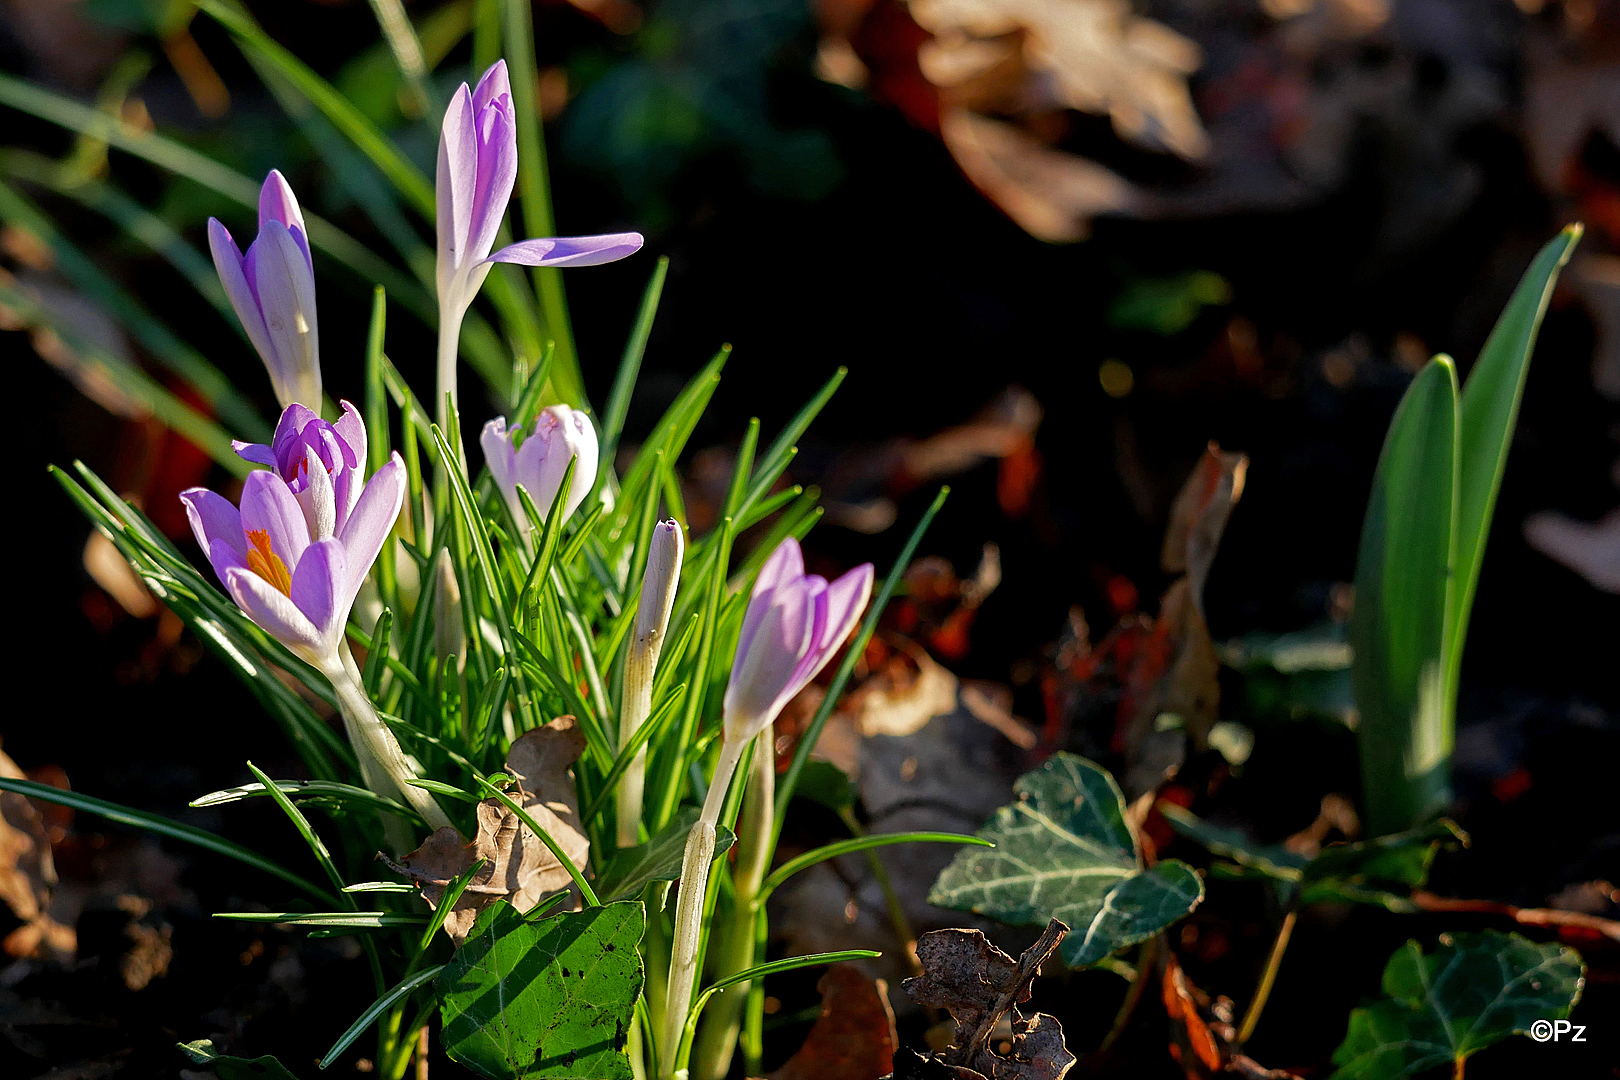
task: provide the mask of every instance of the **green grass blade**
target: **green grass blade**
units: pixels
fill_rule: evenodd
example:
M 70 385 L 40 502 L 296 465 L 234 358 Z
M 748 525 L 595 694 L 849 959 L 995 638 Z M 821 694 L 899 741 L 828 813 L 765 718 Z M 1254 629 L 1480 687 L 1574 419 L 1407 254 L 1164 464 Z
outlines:
M 394 1005 L 437 977 L 443 966 L 438 965 L 410 975 L 372 1003 L 340 1038 L 318 1063 L 317 1067 L 324 1070 L 360 1036 L 374 1022 Z
M 845 379 L 849 369 L 841 366 L 815 396 L 793 418 L 773 442 L 762 459 L 746 497 L 741 506 L 745 510 L 765 495 L 791 462 L 796 453 L 796 444 Z
M 631 399 L 654 322 L 669 267 L 669 256 L 660 256 L 644 292 L 633 328 L 625 347 L 617 373 L 605 407 L 601 415 L 602 440 L 601 467 L 603 477 L 611 469 L 627 416 Z
M 821 705 L 801 739 L 787 773 L 779 780 L 776 795 L 772 844 L 773 851 L 780 836 L 787 809 L 810 753 L 874 631 L 878 621 L 909 565 L 923 536 L 949 495 L 950 487 L 942 486 L 931 504 L 913 530 L 863 617 L 859 629 L 840 664 Z
M 329 781 L 298 781 L 284 780 L 275 782 L 275 787 L 285 796 L 292 799 L 321 799 L 355 803 L 359 805 L 413 819 L 420 817 L 413 808 L 374 793 L 362 787 Z M 212 792 L 191 801 L 188 805 L 199 808 L 223 805 L 255 797 L 269 797 L 270 791 L 262 783 L 252 783 Z
M 1578 224 L 1569 226 L 1541 249 L 1506 306 L 1466 380 L 1460 400 L 1458 516 L 1456 578 L 1451 600 L 1448 683 L 1453 695 L 1493 512 L 1538 331 L 1562 267 L 1566 265 L 1584 230 Z
M 159 816 L 73 791 L 65 791 L 33 781 L 0 777 L 0 789 L 98 816 L 125 825 L 175 839 L 236 860 L 282 880 L 322 903 L 332 904 L 337 902 L 336 898 L 311 882 L 261 855 L 212 833 Z
M 991 847 L 996 846 L 989 841 L 974 836 L 942 832 L 916 831 L 912 832 L 872 834 L 829 844 L 805 853 L 780 865 L 761 883 L 759 895 L 761 902 L 783 883 L 794 875 L 813 865 L 848 854 L 894 844 L 914 842 L 938 842 Z
M 1357 730 L 1368 824 L 1373 836 L 1402 830 L 1448 803 L 1453 701 L 1448 698 L 1445 671 L 1452 572 L 1456 550 L 1458 401 L 1455 370 L 1449 358 L 1439 356 L 1416 376 L 1394 415 L 1377 467 L 1362 531 L 1355 581 L 1356 601 L 1349 634 L 1355 655 L 1350 675 L 1360 716 Z

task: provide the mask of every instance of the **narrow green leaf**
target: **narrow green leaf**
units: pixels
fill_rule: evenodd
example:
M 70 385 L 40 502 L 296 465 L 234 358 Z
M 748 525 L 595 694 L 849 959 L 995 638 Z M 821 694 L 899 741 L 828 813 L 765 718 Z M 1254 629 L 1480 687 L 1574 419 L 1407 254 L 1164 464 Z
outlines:
M 1459 462 L 1456 579 L 1450 601 L 1448 678 L 1453 695 L 1491 520 L 1539 327 L 1560 273 L 1583 234 L 1583 226 L 1576 224 L 1567 227 L 1540 250 L 1509 301 L 1470 372 L 1460 396 L 1458 448 Z
M 1449 803 L 1449 762 L 1453 738 L 1453 700 L 1448 697 L 1445 654 L 1455 551 L 1458 401 L 1454 367 L 1448 357 L 1437 357 L 1415 377 L 1394 416 L 1378 464 L 1362 530 L 1355 581 L 1356 602 L 1349 632 L 1354 652 L 1351 676 L 1360 717 L 1357 732 L 1369 829 L 1374 835 L 1406 829 Z
M 99 816 L 115 822 L 185 842 L 231 858 L 285 881 L 312 897 L 326 903 L 334 902 L 332 895 L 300 876 L 261 855 L 212 833 L 158 816 L 76 792 L 62 790 L 33 781 L 0 777 L 0 790 L 13 792 Z
M 927 842 L 950 843 L 981 847 L 995 847 L 994 841 L 985 838 L 944 832 L 915 831 L 896 833 L 876 833 L 828 844 L 798 856 L 777 867 L 759 887 L 762 900 L 792 876 L 811 866 L 831 859 L 861 851 L 900 843 Z
M 644 292 L 631 333 L 626 343 L 610 394 L 602 414 L 601 431 L 602 448 L 600 458 L 603 479 L 612 468 L 647 344 L 654 322 L 669 266 L 669 256 L 660 256 Z
M 342 1035 L 318 1064 L 318 1068 L 325 1069 L 365 1031 L 396 1003 L 406 998 L 418 988 L 438 977 L 443 969 L 441 965 L 419 971 L 408 976 L 371 1004 Z
M 700 808 L 691 803 L 680 807 L 669 823 L 647 843 L 617 851 L 601 869 L 597 876 L 597 886 L 601 895 L 612 901 L 637 897 L 652 882 L 677 880 L 681 875 L 688 835 L 700 816 Z M 717 828 L 713 858 L 720 859 L 736 840 L 732 830 L 722 825 Z
M 425 926 L 429 921 L 426 916 L 408 916 L 382 911 L 335 911 L 331 912 L 228 912 L 214 913 L 213 917 L 230 921 L 271 923 L 279 925 L 313 926 L 324 928 L 381 929 Z
M 206 1039 L 176 1045 L 195 1064 L 204 1066 L 221 1080 L 299 1080 L 273 1056 L 267 1055 L 252 1059 L 217 1054 L 211 1040 Z

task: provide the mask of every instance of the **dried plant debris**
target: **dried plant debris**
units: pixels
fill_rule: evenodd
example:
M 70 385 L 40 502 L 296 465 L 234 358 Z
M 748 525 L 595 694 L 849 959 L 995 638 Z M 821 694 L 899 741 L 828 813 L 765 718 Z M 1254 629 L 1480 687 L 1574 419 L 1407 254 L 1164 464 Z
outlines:
M 525 912 L 548 894 L 571 885 L 571 874 L 502 801 L 492 798 L 479 803 L 476 810 L 477 833 L 470 843 L 452 827 L 441 828 L 393 868 L 418 883 L 428 904 L 436 906 L 449 884 L 483 859 L 483 864 L 445 920 L 444 929 L 459 946 L 482 910 L 501 898 Z M 509 749 L 505 770 L 518 784 L 514 799 L 542 826 L 579 868 L 585 866 L 590 843 L 580 828 L 576 790 L 570 769 L 587 745 L 574 717 L 564 715 L 519 737 Z
M 893 1069 L 897 1041 L 894 1018 L 883 979 L 870 979 L 852 964 L 837 964 L 829 967 L 816 986 L 822 997 L 821 1012 L 801 1048 L 780 1068 L 769 1075 L 769 1080 L 866 1080 L 889 1073 Z
M 20 794 L 5 792 L 0 793 L 0 900 L 20 924 L 0 941 L 0 948 L 11 957 L 34 957 L 45 955 L 72 958 L 78 945 L 73 927 L 59 924 L 51 915 L 52 896 L 57 877 L 44 819 L 36 806 Z M 6 754 L 0 751 L 0 776 L 21 779 L 26 776 Z
M 1015 961 L 976 930 L 950 929 L 931 932 L 917 939 L 917 956 L 924 974 L 907 980 L 901 986 L 918 1005 L 947 1009 L 955 1025 L 951 1046 L 929 1060 L 915 1054 L 897 1055 L 895 1076 L 953 1077 L 958 1080 L 1061 1080 L 1076 1061 L 1065 1045 L 1058 1020 L 1040 1012 L 1024 1017 L 1016 1006 L 1030 997 L 1030 983 L 1067 934 L 1068 926 L 1053 918 L 1037 941 Z M 1011 1035 L 1003 1052 L 989 1043 L 1003 1017 L 1010 1019 Z

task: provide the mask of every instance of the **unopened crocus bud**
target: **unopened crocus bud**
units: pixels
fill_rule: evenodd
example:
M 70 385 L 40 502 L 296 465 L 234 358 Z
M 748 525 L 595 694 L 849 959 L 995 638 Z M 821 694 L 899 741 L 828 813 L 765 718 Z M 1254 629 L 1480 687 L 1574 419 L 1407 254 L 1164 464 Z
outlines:
M 229 301 L 249 339 L 267 367 L 278 400 L 284 408 L 297 402 L 318 411 L 323 403 L 313 267 L 302 213 L 292 190 L 278 171 L 271 171 L 261 189 L 258 210 L 259 232 L 244 255 L 224 225 L 212 217 L 208 223 L 209 243 L 214 262 Z
M 867 606 L 874 575 L 872 564 L 862 564 L 833 581 L 805 572 L 798 542 L 790 537 L 782 542 L 759 573 L 746 611 L 723 706 L 725 741 L 746 741 L 773 722 L 781 710 L 834 656 Z
M 446 110 L 441 130 L 436 176 L 437 288 L 440 309 L 439 396 L 442 408 L 446 393 L 456 400 L 455 360 L 461 320 L 495 262 L 540 266 L 584 266 L 614 261 L 637 251 L 644 241 L 639 233 L 529 239 L 491 253 L 513 190 L 517 169 L 517 138 L 510 83 L 505 63 L 499 60 L 487 70 L 472 91 L 463 82 Z
M 685 541 L 679 523 L 672 519 L 658 523 L 654 528 L 634 626 L 625 661 L 619 739 L 621 749 L 630 742 L 650 715 L 654 677 L 677 589 Z M 642 811 L 647 750 L 643 744 L 622 778 L 617 793 L 617 838 L 620 847 L 633 847 L 639 842 L 638 827 Z
M 517 494 L 517 485 L 523 485 L 542 517 L 551 511 L 570 461 L 578 458 L 569 491 L 563 503 L 564 520 L 573 514 L 595 485 L 599 451 L 596 433 L 588 415 L 563 404 L 545 407 L 536 418 L 531 432 L 524 438 L 521 426 L 508 430 L 504 416 L 486 422 L 479 440 L 493 477 L 514 517 L 521 535 L 527 540 L 532 526 Z

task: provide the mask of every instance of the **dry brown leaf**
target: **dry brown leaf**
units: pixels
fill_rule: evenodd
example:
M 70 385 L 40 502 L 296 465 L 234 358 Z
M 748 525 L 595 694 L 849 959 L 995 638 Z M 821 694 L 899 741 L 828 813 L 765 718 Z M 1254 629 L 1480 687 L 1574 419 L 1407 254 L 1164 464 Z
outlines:
M 967 1080 L 976 1075 L 992 1080 L 1061 1080 L 1076 1060 L 1067 1049 L 1058 1020 L 1042 1013 L 1023 1018 L 1015 1006 L 1030 997 L 1030 985 L 1045 959 L 1052 954 L 1069 930 L 1061 921 L 1051 920 L 1039 940 L 1015 961 L 976 930 L 946 929 L 922 935 L 917 942 L 917 957 L 925 974 L 905 980 L 902 987 L 918 1005 L 947 1009 L 955 1024 L 952 1043 L 936 1060 L 957 1070 L 957 1076 Z M 1011 1019 L 1007 1053 L 997 1053 L 988 1044 L 1002 1017 Z
M 501 898 L 526 912 L 548 894 L 567 887 L 573 878 L 547 847 L 499 800 L 491 798 L 477 804 L 477 836 L 470 842 L 449 826 L 438 830 L 393 868 L 419 883 L 425 902 L 435 907 L 448 885 L 482 859 L 484 863 L 445 921 L 444 929 L 459 946 L 483 909 Z M 585 866 L 590 843 L 579 827 L 577 795 L 570 768 L 587 745 L 574 717 L 564 715 L 519 737 L 509 749 L 505 770 L 518 784 L 515 799 L 581 869 Z
M 74 929 L 53 920 L 49 913 L 52 891 L 57 879 L 44 819 L 28 798 L 13 792 L 0 792 L 0 899 L 21 923 L 0 944 L 9 956 L 26 957 L 48 954 L 71 957 L 78 946 Z M 26 779 L 26 774 L 0 750 L 0 775 L 13 779 Z
M 1101 214 L 1131 211 L 1138 205 L 1138 192 L 1129 182 L 1095 162 L 1050 148 L 1018 127 L 963 109 L 946 109 L 941 114 L 941 137 L 967 178 L 1029 234 L 1049 242 L 1075 242 L 1089 235 L 1091 219 Z
M 1201 51 L 1195 43 L 1155 21 L 1134 15 L 1127 0 L 910 0 L 911 15 L 936 40 L 918 56 L 924 75 L 941 87 L 956 87 L 1000 69 L 1023 67 L 1020 92 L 1027 105 L 1066 108 L 1110 116 L 1120 137 L 1153 149 L 1163 149 L 1193 161 L 1204 157 L 1209 144 L 1185 81 L 1201 65 Z
M 904 736 L 918 731 L 934 717 L 955 711 L 957 704 L 958 679 L 914 644 L 903 642 L 902 651 L 895 652 L 884 666 L 856 690 L 844 707 L 853 715 L 863 736 L 887 735 Z
M 822 997 L 821 1012 L 802 1046 L 781 1068 L 770 1074 L 770 1080 L 872 1080 L 892 1072 L 897 1039 L 894 1019 L 883 981 L 869 978 L 851 964 L 831 965 L 816 986 Z

